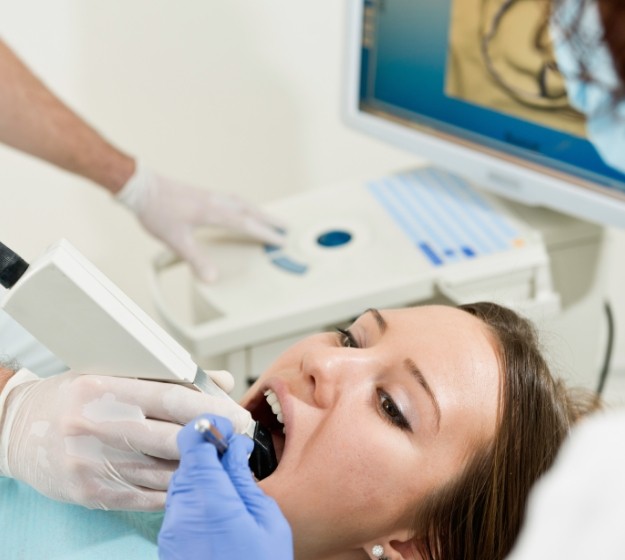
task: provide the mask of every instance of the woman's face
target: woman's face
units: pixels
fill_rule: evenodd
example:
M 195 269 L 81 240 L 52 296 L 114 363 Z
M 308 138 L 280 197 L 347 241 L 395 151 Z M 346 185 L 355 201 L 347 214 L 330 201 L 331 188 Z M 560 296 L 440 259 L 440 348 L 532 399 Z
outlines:
M 402 540 L 408 538 L 415 507 L 423 497 L 459 473 L 471 451 L 495 434 L 500 376 L 494 340 L 483 322 L 463 311 L 441 305 L 393 310 L 367 311 L 346 332 L 314 335 L 296 344 L 282 354 L 245 395 L 243 403 L 261 423 L 273 424 L 263 393 L 269 389 L 276 395 L 282 414 L 286 438 L 274 437 L 280 461 L 277 470 L 259 485 L 278 502 L 292 526 L 298 555 L 326 556 L 342 551 L 359 549 L 385 537 Z

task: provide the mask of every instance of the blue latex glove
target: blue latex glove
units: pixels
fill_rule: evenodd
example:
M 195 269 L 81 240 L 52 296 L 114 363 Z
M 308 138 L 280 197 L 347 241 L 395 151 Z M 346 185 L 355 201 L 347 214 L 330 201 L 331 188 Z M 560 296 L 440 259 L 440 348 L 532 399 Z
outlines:
M 232 423 L 222 417 L 207 415 L 228 441 L 229 448 L 220 459 L 215 447 L 194 429 L 195 420 L 185 426 L 178 436 L 178 444 L 181 455 L 180 465 L 174 475 L 167 494 L 165 518 L 158 538 L 160 560 L 202 560 L 230 558 L 234 560 L 293 560 L 293 550 L 291 529 L 275 501 L 269 497 L 258 487 L 248 466 L 248 456 L 254 446 L 249 437 L 233 434 Z

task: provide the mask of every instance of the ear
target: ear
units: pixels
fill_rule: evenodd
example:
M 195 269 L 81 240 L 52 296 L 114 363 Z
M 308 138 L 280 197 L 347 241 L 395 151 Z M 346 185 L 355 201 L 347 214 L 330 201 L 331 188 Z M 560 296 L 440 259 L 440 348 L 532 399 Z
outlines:
M 388 536 L 364 544 L 364 549 L 370 560 L 423 560 L 423 556 L 417 551 L 415 538 L 410 536 L 409 531 L 401 531 Z M 376 545 L 382 546 L 384 552 L 381 558 L 374 556 L 373 549 Z

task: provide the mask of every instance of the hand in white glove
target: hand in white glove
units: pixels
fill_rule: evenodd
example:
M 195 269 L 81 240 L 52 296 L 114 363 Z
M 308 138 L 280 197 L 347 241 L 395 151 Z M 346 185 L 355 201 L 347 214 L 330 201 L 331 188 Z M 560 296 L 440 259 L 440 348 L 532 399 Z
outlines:
M 134 212 L 147 230 L 165 243 L 179 256 L 189 262 L 195 273 L 202 281 L 211 282 L 217 278 L 217 270 L 210 260 L 210 256 L 193 237 L 194 229 L 200 226 L 216 226 L 244 233 L 267 243 L 278 246 L 283 245 L 283 236 L 279 231 L 279 227 L 268 217 L 254 207 L 233 196 L 221 194 L 189 186 L 170 179 L 159 176 L 137 162 L 135 173 L 117 195 L 117 199 Z
M 151 511 L 164 509 L 167 486 L 179 460 L 176 438 L 181 426 L 199 414 L 209 412 L 229 417 L 237 431 L 242 431 L 251 419 L 248 413 L 230 401 L 210 396 L 178 385 L 142 380 L 86 375 L 69 372 L 42 380 L 24 368 L 11 378 L 0 396 L 5 397 L 4 416 L 0 405 L 0 473 L 26 482 L 46 496 L 62 501 L 79 504 L 90 508 Z

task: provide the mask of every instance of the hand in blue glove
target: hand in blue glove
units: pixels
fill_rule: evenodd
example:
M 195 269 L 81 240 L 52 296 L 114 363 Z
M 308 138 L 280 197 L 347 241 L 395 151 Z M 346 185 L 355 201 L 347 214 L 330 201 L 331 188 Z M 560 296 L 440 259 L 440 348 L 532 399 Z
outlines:
M 204 560 L 230 558 L 234 560 L 293 560 L 293 550 L 291 529 L 275 501 L 269 497 L 258 487 L 248 466 L 248 456 L 254 445 L 248 437 L 234 434 L 230 421 L 219 416 L 205 415 L 215 425 L 228 441 L 228 449 L 220 459 L 215 447 L 194 429 L 196 419 L 185 426 L 178 436 L 178 444 L 181 455 L 180 465 L 174 475 L 167 494 L 165 518 L 158 538 L 160 560 Z

